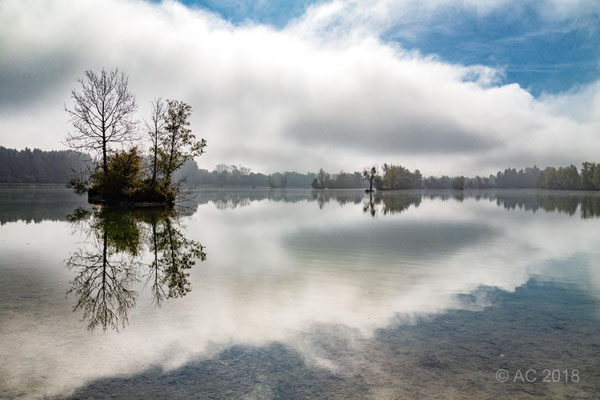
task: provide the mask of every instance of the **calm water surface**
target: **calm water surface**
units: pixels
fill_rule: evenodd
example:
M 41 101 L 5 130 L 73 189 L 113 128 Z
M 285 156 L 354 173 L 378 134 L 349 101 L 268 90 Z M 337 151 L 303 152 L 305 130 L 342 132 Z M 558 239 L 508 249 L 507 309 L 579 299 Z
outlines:
M 0 188 L 0 398 L 213 398 L 272 399 L 321 398 L 358 399 L 504 399 L 557 398 L 596 399 L 600 397 L 600 195 L 591 193 L 527 191 L 389 192 L 371 197 L 360 191 L 334 191 L 202 190 L 171 214 L 158 210 L 122 211 L 92 208 L 82 199 L 61 188 Z

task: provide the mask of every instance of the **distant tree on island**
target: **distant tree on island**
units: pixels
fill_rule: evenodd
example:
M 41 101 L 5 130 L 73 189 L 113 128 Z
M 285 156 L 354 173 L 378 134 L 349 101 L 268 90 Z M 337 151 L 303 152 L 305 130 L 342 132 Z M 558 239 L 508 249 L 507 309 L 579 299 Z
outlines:
M 362 175 L 363 179 L 364 180 L 369 182 L 369 187 L 368 191 L 373 193 L 373 185 L 374 181 L 377 176 L 378 173 L 377 166 L 371 166 L 373 167 L 363 169 Z
M 377 190 L 395 190 L 421 188 L 423 183 L 421 172 L 417 169 L 413 172 L 401 165 L 390 164 L 384 163 L 382 169 L 383 175 L 379 175 L 376 165 L 363 171 L 363 179 L 369 182 L 369 191 L 372 191 L 374 185 Z
M 386 164 L 383 167 L 383 178 L 379 181 L 378 190 L 393 190 L 414 188 L 415 184 L 414 175 L 406 168 L 400 165 Z M 420 181 L 419 186 L 420 188 Z

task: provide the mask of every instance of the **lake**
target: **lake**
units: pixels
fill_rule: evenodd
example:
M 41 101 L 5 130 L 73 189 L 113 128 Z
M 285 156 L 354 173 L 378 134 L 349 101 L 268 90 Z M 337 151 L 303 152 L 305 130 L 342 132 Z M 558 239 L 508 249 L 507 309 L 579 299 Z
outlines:
M 1 187 L 0 192 L 0 398 L 74 398 L 355 399 L 598 399 L 600 390 L 600 195 L 592 192 L 502 191 L 407 191 L 366 194 L 361 191 L 259 190 L 208 189 L 193 191 L 174 213 L 161 210 L 129 210 L 95 209 L 66 189 L 49 187 Z

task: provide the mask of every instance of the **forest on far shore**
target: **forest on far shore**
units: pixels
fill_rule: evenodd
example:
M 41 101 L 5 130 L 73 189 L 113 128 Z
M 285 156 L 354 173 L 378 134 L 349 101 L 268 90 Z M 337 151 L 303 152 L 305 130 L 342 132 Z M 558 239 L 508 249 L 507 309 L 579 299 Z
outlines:
M 385 164 L 377 170 L 374 180 L 374 187 L 380 190 L 395 189 L 423 188 L 427 189 L 498 188 L 525 188 L 571 190 L 600 190 L 600 163 L 583 162 L 581 168 L 571 165 L 557 168 L 549 167 L 542 169 L 535 166 L 522 169 L 508 168 L 488 177 L 422 177 L 419 170 L 411 171 L 399 165 Z M 340 189 L 359 188 L 369 188 L 369 183 L 364 179 L 363 171 L 330 173 L 320 170 L 316 173 L 278 172 L 269 175 L 253 172 L 248 168 L 240 166 L 220 164 L 214 170 L 200 169 L 195 161 L 190 160 L 176 174 L 175 179 L 183 179 L 186 186 L 249 187 Z M 23 184 L 66 184 L 73 173 L 81 170 L 93 160 L 89 155 L 70 150 L 60 151 L 46 151 L 28 148 L 21 150 L 10 149 L 0 146 L 0 183 Z

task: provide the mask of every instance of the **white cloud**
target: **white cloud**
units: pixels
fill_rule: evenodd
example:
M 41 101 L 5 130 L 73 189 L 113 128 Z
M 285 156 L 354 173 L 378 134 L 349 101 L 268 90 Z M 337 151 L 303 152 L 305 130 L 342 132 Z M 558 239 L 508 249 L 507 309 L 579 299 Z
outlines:
M 280 31 L 260 25 L 233 26 L 212 14 L 171 2 L 151 4 L 140 1 L 4 0 L 0 5 L 0 126 L 0 139 L 4 146 L 56 148 L 69 127 L 62 107 L 84 69 L 119 68 L 129 73 L 131 89 L 137 94 L 142 118 L 153 96 L 180 98 L 194 107 L 192 126 L 196 134 L 209 140 L 208 154 L 200 162 L 205 168 L 221 162 L 242 163 L 260 170 L 290 169 L 313 170 L 319 168 L 355 170 L 373 162 L 398 162 L 429 173 L 485 173 L 507 166 L 562 164 L 594 158 L 600 144 L 598 112 L 590 112 L 582 119 L 578 110 L 554 112 L 558 104 L 582 104 L 589 108 L 589 99 L 598 97 L 600 86 L 596 83 L 577 93 L 536 99 L 517 85 L 493 86 L 500 71 L 480 66 L 469 67 L 454 65 L 382 42 L 378 35 L 392 23 L 410 18 L 417 19 L 456 4 L 449 0 L 427 2 L 417 7 L 415 2 L 333 2 L 309 8 L 306 14 Z M 500 0 L 481 6 L 479 2 L 459 2 L 481 14 L 507 4 L 509 0 Z M 564 7 L 552 15 L 566 15 L 563 2 L 547 1 Z

